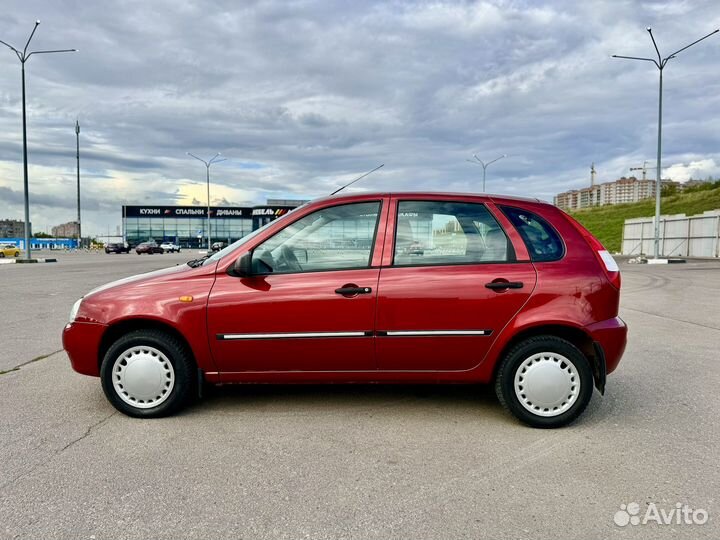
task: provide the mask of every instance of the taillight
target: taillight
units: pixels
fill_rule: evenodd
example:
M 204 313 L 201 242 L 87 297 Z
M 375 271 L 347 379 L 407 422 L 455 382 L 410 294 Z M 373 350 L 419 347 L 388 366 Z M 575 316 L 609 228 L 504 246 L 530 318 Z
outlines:
M 618 289 L 621 287 L 621 277 L 619 267 L 617 263 L 610 253 L 605 249 L 601 242 L 596 239 L 588 230 L 572 217 L 565 213 L 565 216 L 568 220 L 584 238 L 595 255 L 609 280 L 612 285 Z

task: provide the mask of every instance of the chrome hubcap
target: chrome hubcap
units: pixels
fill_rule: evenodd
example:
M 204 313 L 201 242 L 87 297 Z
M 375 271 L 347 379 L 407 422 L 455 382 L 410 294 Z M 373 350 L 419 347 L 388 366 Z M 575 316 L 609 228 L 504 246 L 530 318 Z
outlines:
M 173 367 L 166 355 L 158 349 L 148 346 L 135 346 L 122 353 L 114 363 L 112 373 L 113 387 L 118 396 L 126 403 L 137 408 L 146 409 L 158 406 L 169 398 L 173 389 L 175 380 Z
M 524 360 L 515 373 L 514 384 L 515 393 L 522 406 L 533 414 L 544 417 L 554 417 L 566 412 L 577 400 L 580 390 L 580 378 L 576 367 L 568 358 L 553 352 L 543 352 L 531 356 Z

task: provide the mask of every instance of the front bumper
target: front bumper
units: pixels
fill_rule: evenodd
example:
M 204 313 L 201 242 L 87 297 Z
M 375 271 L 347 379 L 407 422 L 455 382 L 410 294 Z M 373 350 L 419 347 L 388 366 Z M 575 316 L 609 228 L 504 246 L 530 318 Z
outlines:
M 107 326 L 102 324 L 85 322 L 79 322 L 75 321 L 66 325 L 63 331 L 62 339 L 63 347 L 67 353 L 70 359 L 72 367 L 76 372 L 87 375 L 94 376 L 99 376 L 100 372 L 99 351 L 102 338 Z

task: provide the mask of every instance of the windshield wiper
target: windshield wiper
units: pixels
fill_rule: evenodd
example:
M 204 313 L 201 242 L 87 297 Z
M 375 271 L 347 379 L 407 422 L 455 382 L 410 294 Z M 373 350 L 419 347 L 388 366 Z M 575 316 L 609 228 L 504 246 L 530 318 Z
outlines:
M 193 268 L 201 266 L 205 260 L 207 260 L 210 256 L 209 254 L 199 258 L 191 260 L 186 263 L 189 266 Z

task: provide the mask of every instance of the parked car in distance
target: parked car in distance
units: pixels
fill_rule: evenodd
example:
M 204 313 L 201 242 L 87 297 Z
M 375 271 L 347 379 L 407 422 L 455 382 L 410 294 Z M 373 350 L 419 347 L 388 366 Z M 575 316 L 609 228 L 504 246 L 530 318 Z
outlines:
M 21 251 L 16 245 L 12 244 L 0 244 L 0 258 L 11 257 L 19 257 Z
M 228 246 L 227 242 L 219 241 L 218 242 L 214 242 L 211 246 L 211 250 L 212 252 L 216 252 L 221 250 Z
M 107 399 L 120 411 L 134 417 L 160 417 L 180 410 L 206 383 L 492 383 L 500 403 L 522 422 L 538 428 L 560 427 L 574 421 L 588 405 L 595 387 L 603 394 L 607 375 L 616 369 L 626 347 L 627 327 L 618 316 L 621 279 L 616 261 L 586 229 L 558 208 L 536 200 L 501 196 L 419 193 L 374 193 L 331 197 L 315 201 L 263 227 L 217 253 L 177 266 L 128 278 L 95 289 L 75 303 L 63 333 L 63 345 L 76 372 L 99 377 Z
M 169 252 L 171 253 L 175 252 L 179 253 L 181 251 L 181 247 L 178 245 L 171 242 L 165 242 L 160 245 L 160 246 L 165 252 Z
M 104 249 L 106 254 L 115 253 L 121 254 L 122 253 L 126 253 L 126 254 L 130 252 L 130 246 L 126 243 L 107 243 Z
M 136 253 L 139 255 L 144 253 L 149 254 L 159 253 L 160 254 L 164 253 L 164 249 L 161 246 L 154 242 L 144 242 L 137 245 L 135 249 Z

